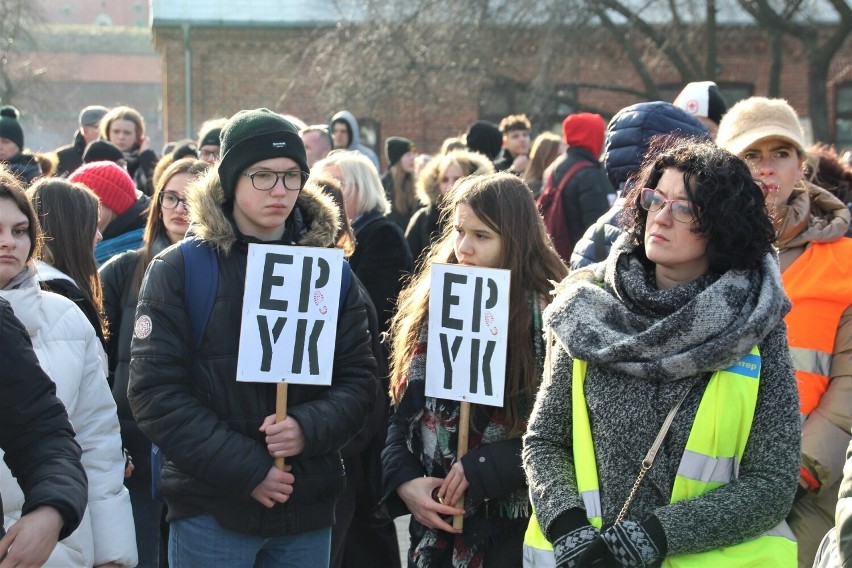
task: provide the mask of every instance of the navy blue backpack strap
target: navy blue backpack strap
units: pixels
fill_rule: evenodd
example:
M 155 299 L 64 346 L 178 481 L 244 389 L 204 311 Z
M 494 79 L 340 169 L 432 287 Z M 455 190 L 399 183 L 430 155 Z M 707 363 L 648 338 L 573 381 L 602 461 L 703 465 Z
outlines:
M 214 247 L 208 242 L 190 237 L 179 242 L 183 254 L 185 273 L 184 300 L 188 312 L 193 334 L 193 351 L 197 351 L 200 347 L 212 310 L 218 288 L 218 263 Z
M 204 333 L 210 317 L 218 288 L 218 263 L 214 247 L 207 242 L 190 237 L 181 241 L 179 245 L 183 255 L 185 272 L 184 293 L 184 302 L 188 312 L 193 336 L 193 353 L 200 348 Z M 151 454 L 151 472 L 152 478 L 151 489 L 153 499 L 162 501 L 159 490 L 161 472 L 163 464 L 163 455 L 158 446 L 152 443 Z

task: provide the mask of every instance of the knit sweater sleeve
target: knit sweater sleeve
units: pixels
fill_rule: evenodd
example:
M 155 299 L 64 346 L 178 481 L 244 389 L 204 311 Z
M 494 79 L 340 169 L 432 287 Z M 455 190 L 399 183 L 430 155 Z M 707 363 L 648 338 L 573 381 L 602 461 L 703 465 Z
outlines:
M 550 373 L 546 368 L 524 439 L 522 454 L 523 465 L 530 491 L 530 497 L 539 523 L 545 535 L 554 537 L 551 530 L 555 521 L 567 511 L 584 508 L 577 487 L 572 451 L 571 403 L 572 369 L 573 361 L 558 340 L 547 344 L 551 367 Z
M 780 322 L 760 345 L 762 364 L 757 402 L 751 430 L 740 467 L 738 479 L 699 497 L 659 507 L 654 513 L 661 523 L 667 539 L 669 556 L 711 550 L 740 543 L 768 531 L 783 521 L 791 507 L 799 478 L 800 436 L 798 393 L 787 342 L 785 325 Z

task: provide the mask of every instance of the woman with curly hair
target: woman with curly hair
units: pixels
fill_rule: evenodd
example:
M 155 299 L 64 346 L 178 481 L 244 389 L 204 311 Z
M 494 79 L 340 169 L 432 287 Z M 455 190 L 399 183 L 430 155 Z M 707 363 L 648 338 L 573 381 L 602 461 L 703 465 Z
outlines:
M 427 262 L 400 296 L 399 307 L 392 324 L 391 397 L 396 408 L 390 422 L 387 445 L 382 455 L 384 494 L 392 515 L 411 514 L 409 566 L 425 567 L 452 566 L 520 566 L 522 537 L 530 515 L 528 492 L 520 461 L 521 439 L 541 377 L 544 349 L 541 332 L 541 311 L 548 301 L 554 283 L 568 273 L 551 244 L 528 187 L 516 175 L 501 173 L 469 177 L 453 187 L 443 198 L 449 218 L 440 240 L 433 246 Z M 450 263 L 510 270 L 509 323 L 503 407 L 475 406 L 471 409 L 469 451 L 459 460 L 456 455 L 460 402 L 425 397 L 425 381 L 431 273 L 433 263 Z M 443 516 L 464 513 L 464 531 L 455 529 Z M 453 506 L 463 497 L 464 509 Z
M 685 139 L 649 158 L 625 200 L 626 231 L 615 243 L 605 261 L 574 272 L 560 286 L 544 317 L 547 346 L 546 370 L 524 441 L 523 458 L 535 514 L 524 543 L 529 565 L 584 566 L 795 566 L 796 542 L 784 520 L 795 494 L 798 471 L 800 434 L 796 388 L 783 319 L 791 306 L 784 293 L 773 245 L 775 234 L 760 191 L 744 161 L 706 141 Z
M 457 180 L 470 175 L 494 173 L 494 165 L 481 154 L 461 149 L 434 158 L 428 162 L 419 175 L 416 188 L 419 201 L 425 204 L 414 213 L 405 232 L 406 238 L 416 266 L 427 257 L 429 248 L 440 236 L 443 228 L 440 220 L 442 198 Z

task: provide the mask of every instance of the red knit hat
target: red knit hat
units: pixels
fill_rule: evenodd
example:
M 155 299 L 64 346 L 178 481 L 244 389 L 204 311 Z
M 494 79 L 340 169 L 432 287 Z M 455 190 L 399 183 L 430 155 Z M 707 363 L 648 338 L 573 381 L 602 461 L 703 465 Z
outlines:
M 569 146 L 574 146 L 586 149 L 591 154 L 596 157 L 599 156 L 603 148 L 605 130 L 606 126 L 604 120 L 600 115 L 592 113 L 578 113 L 567 116 L 564 120 L 562 125 L 563 131 L 563 140 Z
M 135 185 L 133 180 L 125 169 L 113 162 L 107 161 L 98 161 L 86 164 L 76 170 L 69 176 L 68 181 L 81 183 L 93 191 L 99 198 L 102 204 L 113 211 L 118 215 L 125 213 L 136 201 Z

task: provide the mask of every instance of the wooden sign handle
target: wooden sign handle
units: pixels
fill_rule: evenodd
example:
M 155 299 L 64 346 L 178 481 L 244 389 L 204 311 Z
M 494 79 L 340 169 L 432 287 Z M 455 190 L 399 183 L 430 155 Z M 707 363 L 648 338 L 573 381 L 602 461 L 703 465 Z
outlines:
M 460 405 L 459 430 L 458 442 L 457 461 L 460 461 L 467 452 L 468 448 L 469 430 L 470 403 L 462 401 Z M 453 520 L 453 528 L 458 529 L 463 529 L 463 515 L 454 515 Z M 464 508 L 464 496 L 454 505 L 458 508 Z
M 287 406 L 288 384 L 284 382 L 277 383 L 276 404 L 276 422 L 280 422 L 286 419 L 287 415 Z M 285 457 L 274 458 L 274 464 L 276 468 L 283 470 L 285 466 Z

